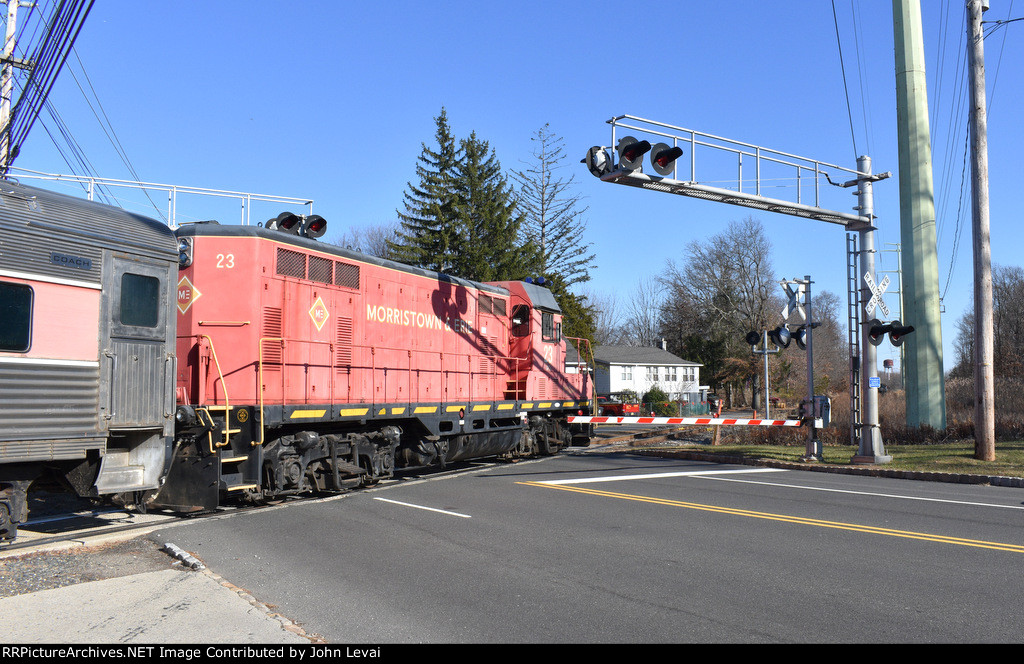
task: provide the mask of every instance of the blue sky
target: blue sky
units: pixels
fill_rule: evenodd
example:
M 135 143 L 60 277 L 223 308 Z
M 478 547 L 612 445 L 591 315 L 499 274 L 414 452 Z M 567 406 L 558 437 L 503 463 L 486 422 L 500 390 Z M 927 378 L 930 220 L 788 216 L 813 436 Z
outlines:
M 545 124 L 565 141 L 566 169 L 589 208 L 586 219 L 598 266 L 586 290 L 627 300 L 639 281 L 660 275 L 669 259 L 680 261 L 687 244 L 721 233 L 730 221 L 753 216 L 764 224 L 774 244 L 773 264 L 780 279 L 813 276 L 814 290 L 831 289 L 845 302 L 845 233 L 837 225 L 601 183 L 578 163 L 590 146 L 610 144 L 609 117 L 630 114 L 855 169 L 857 154 L 871 155 L 875 172 L 892 171 L 894 178 L 875 184 L 878 249 L 900 242 L 892 10 L 890 0 L 823 0 L 647 3 L 569 2 L 308 2 L 285 5 L 271 1 L 150 2 L 103 0 L 96 2 L 76 43 L 76 52 L 107 118 L 136 173 L 144 181 L 311 198 L 333 233 L 394 221 L 423 143 L 433 144 L 434 119 L 445 106 L 454 134 L 488 140 L 506 170 L 524 168 L 532 150 L 531 137 Z M 931 114 L 946 371 L 951 368 L 954 324 L 972 301 L 972 277 L 969 190 L 961 194 L 966 117 L 964 82 L 964 1 L 924 0 L 922 8 Z M 987 40 L 992 251 L 994 263 L 1019 266 L 1020 214 L 1011 207 L 1024 141 L 1018 118 L 1024 99 L 1024 25 L 1023 21 L 997 28 Z M 131 178 L 78 86 L 89 88 L 74 57 L 65 71 L 49 98 L 99 176 Z M 14 166 L 43 172 L 68 173 L 69 169 L 38 122 Z M 237 220 L 237 207 L 210 201 L 178 204 L 183 218 Z M 992 0 L 986 21 L 1024 16 L 1024 2 Z M 125 193 L 125 205 L 147 212 L 144 196 Z M 879 270 L 896 270 L 895 253 L 880 254 Z M 837 205 L 852 207 L 857 201 L 849 189 L 840 191 Z M 838 20 L 846 73 L 844 87 L 833 7 Z M 252 217 L 255 221 L 276 215 L 281 205 L 272 205 Z M 895 356 L 885 343 L 879 358 Z

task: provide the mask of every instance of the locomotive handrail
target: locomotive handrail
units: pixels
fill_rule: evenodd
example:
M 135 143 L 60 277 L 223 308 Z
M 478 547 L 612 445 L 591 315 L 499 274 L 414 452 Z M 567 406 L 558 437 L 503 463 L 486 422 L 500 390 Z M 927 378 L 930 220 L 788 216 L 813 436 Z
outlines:
M 468 377 L 469 394 L 463 398 L 470 401 L 480 397 L 473 392 L 479 384 L 471 378 L 477 376 L 490 382 L 492 387 L 487 400 L 509 400 L 499 397 L 509 390 L 508 385 L 502 386 L 500 382 L 509 379 L 509 374 L 498 368 L 498 362 L 507 362 L 515 368 L 514 375 L 518 376 L 523 363 L 530 367 L 531 358 L 497 354 L 482 356 L 489 360 L 489 371 L 474 371 L 474 361 L 480 359 L 480 355 L 467 352 L 454 352 L 373 344 L 351 344 L 353 350 L 361 349 L 370 359 L 369 364 L 355 365 L 339 365 L 333 356 L 336 342 L 280 337 L 260 337 L 259 342 L 257 375 L 259 396 L 260 432 L 258 440 L 253 441 L 253 446 L 266 444 L 265 425 L 266 400 L 264 383 L 266 376 L 264 368 L 268 364 L 265 353 L 266 342 L 278 342 L 281 346 L 282 389 L 286 367 L 310 366 L 309 362 L 296 363 L 288 361 L 285 351 L 289 344 L 322 345 L 329 347 L 332 357 L 323 367 L 335 369 L 346 368 L 351 372 L 368 371 L 387 370 L 404 372 L 409 393 L 406 398 L 410 403 L 422 400 L 418 378 L 421 373 L 460 374 Z M 406 367 L 377 366 L 377 359 L 384 353 L 395 353 L 406 358 Z M 437 368 L 414 368 L 413 356 L 436 354 L 439 361 Z M 335 394 L 337 383 L 332 377 L 327 398 L 330 403 L 336 403 Z M 519 400 L 526 397 L 516 382 L 512 400 Z M 579 344 L 578 348 L 589 348 L 589 340 L 567 337 Z M 464 399 L 453 397 L 443 392 L 440 396 L 442 402 Z
M 491 371 L 473 371 L 473 361 L 481 357 L 472 353 L 451 352 L 374 344 L 352 344 L 351 348 L 367 351 L 372 361 L 367 365 L 346 365 L 350 371 L 375 371 L 379 369 L 395 370 L 394 366 L 378 367 L 376 363 L 378 352 L 392 352 L 406 355 L 407 367 L 396 369 L 404 372 L 410 378 L 408 387 L 415 395 L 411 393 L 408 398 L 411 403 L 420 400 L 419 385 L 413 385 L 412 377 L 416 374 L 427 372 L 442 374 L 449 373 L 462 374 L 470 377 L 475 376 L 488 377 L 492 387 L 492 397 L 505 391 L 500 383 L 508 376 L 497 369 L 497 361 L 515 362 L 518 369 L 518 362 L 529 362 L 529 358 L 498 355 L 485 355 L 491 362 Z M 308 344 L 320 344 L 330 346 L 333 354 L 335 342 L 279 337 L 260 337 L 259 342 L 258 364 L 259 398 L 261 427 L 265 408 L 263 365 L 267 364 L 264 353 L 265 342 L 274 341 L 281 343 L 283 350 L 289 343 Z M 439 356 L 440 364 L 437 369 L 413 368 L 413 353 L 420 356 L 435 353 Z M 331 379 L 329 401 L 334 404 L 336 382 Z M 466 398 L 472 400 L 474 396 L 473 390 L 475 386 L 472 378 L 469 382 L 470 393 Z M 283 353 L 280 367 L 298 366 L 288 362 Z M 322 366 L 337 369 L 342 366 L 332 361 Z M 265 443 L 265 437 L 261 429 L 261 438 L 253 445 Z M 443 395 L 441 399 L 448 399 L 447 395 Z M 449 362 L 453 357 L 455 362 Z M 466 366 L 460 366 L 464 361 Z
M 225 447 L 229 445 L 231 431 L 228 418 L 231 408 L 226 382 L 219 361 L 212 338 L 207 335 L 196 335 L 197 339 L 205 338 L 209 344 L 210 351 L 217 369 L 224 396 L 224 404 L 221 408 L 225 411 L 224 442 L 215 444 L 213 441 L 212 430 L 208 432 L 208 437 L 211 454 L 216 452 L 215 448 Z M 197 403 L 202 404 L 204 400 L 206 381 L 200 381 L 200 398 Z M 206 406 L 207 410 L 211 406 Z
M 303 339 L 287 339 L 283 337 L 261 337 L 258 342 L 258 374 L 257 372 L 260 413 L 260 436 L 258 441 L 252 441 L 251 446 L 263 445 L 265 441 L 264 408 L 265 409 L 263 375 L 264 359 L 263 354 L 264 342 L 271 341 L 277 341 L 281 343 L 283 348 L 290 341 L 309 344 L 327 345 L 333 354 L 334 342 Z M 329 400 L 333 403 L 334 380 L 331 380 Z M 282 359 L 281 364 L 282 368 L 288 366 L 282 351 Z M 282 388 L 284 378 L 282 371 Z M 330 366 L 334 366 L 333 361 Z
M 437 353 L 442 364 L 436 371 L 442 374 L 446 372 L 453 372 L 452 368 L 447 370 L 444 365 L 445 355 L 454 356 L 460 360 L 464 358 L 469 368 L 463 370 L 454 369 L 455 373 L 463 373 L 468 376 L 478 375 L 483 376 L 491 376 L 492 386 L 498 393 L 499 381 L 506 376 L 495 370 L 490 372 L 480 371 L 473 372 L 472 361 L 482 356 L 471 353 L 466 353 L 443 351 L 432 349 L 412 349 L 405 347 L 398 347 L 363 344 L 353 344 L 352 349 L 369 349 L 371 358 L 376 359 L 376 350 L 400 352 L 406 352 L 410 361 L 410 366 L 405 370 L 411 375 L 414 370 L 411 368 L 412 353 L 425 354 Z M 494 355 L 482 355 L 486 359 L 495 361 L 502 360 L 520 361 L 529 359 L 510 356 Z M 376 363 L 368 366 L 358 367 L 349 364 L 350 368 L 376 370 Z M 417 369 L 414 371 L 435 371 L 424 369 Z M 472 391 L 467 398 L 473 400 Z M 472 380 L 469 385 L 471 391 L 473 387 Z

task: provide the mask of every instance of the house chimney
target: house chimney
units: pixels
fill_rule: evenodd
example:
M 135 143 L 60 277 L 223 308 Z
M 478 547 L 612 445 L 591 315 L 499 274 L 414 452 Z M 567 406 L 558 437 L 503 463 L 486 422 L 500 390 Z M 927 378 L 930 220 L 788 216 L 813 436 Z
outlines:
M 667 343 L 664 337 L 660 341 L 659 347 L 663 350 L 667 350 Z

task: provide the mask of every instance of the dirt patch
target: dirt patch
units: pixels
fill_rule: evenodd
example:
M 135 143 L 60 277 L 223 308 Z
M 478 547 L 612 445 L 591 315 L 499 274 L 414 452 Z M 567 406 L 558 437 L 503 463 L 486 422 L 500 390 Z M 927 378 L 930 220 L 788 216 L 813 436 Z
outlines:
M 42 552 L 0 558 L 0 597 L 7 597 L 86 582 L 125 576 L 170 568 L 175 561 L 160 549 L 157 544 L 144 537 L 140 537 L 122 542 L 94 547 L 78 547 L 66 550 Z

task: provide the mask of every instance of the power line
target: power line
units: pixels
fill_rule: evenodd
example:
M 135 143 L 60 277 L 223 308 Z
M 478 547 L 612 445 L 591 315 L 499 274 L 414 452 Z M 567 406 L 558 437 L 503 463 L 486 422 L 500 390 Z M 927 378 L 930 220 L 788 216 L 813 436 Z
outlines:
M 8 167 L 16 156 L 45 103 L 46 99 L 91 8 L 93 0 L 61 0 L 50 20 L 48 28 L 35 55 L 32 68 L 19 99 L 12 109 L 8 126 L 0 129 L 9 133 L 9 154 L 4 167 Z
M 840 61 L 849 119 L 850 124 L 851 136 L 853 144 L 855 158 L 859 155 L 856 147 L 856 143 L 849 92 L 846 76 L 840 36 L 837 15 L 835 7 L 835 1 L 832 0 L 832 6 L 837 42 L 839 50 Z

